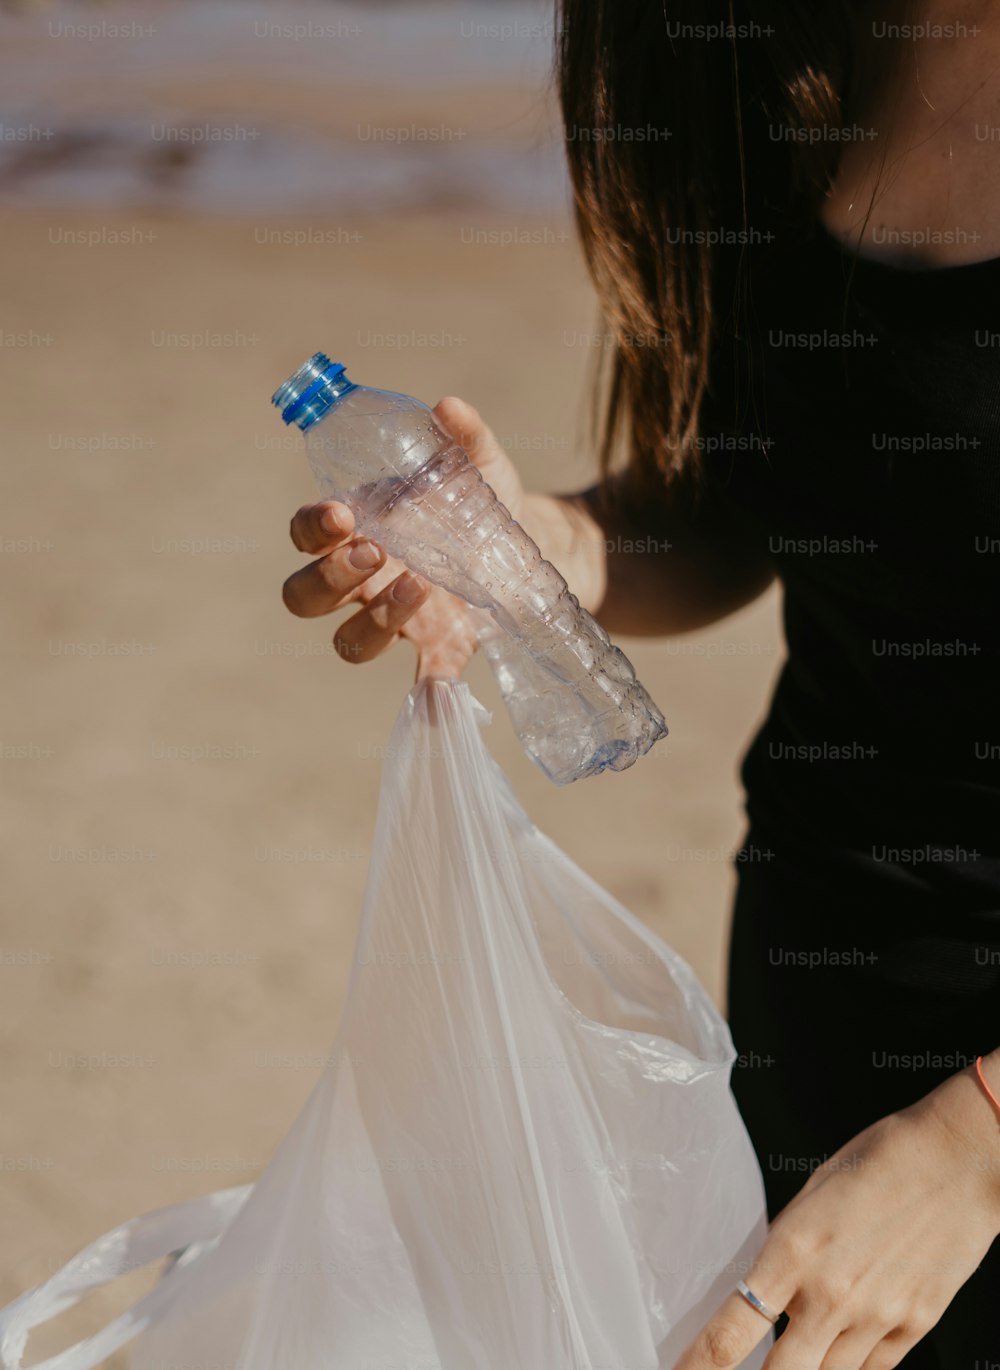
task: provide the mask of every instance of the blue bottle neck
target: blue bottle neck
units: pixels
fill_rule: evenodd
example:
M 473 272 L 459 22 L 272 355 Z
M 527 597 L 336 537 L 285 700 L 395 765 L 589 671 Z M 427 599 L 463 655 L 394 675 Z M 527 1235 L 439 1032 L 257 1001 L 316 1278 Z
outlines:
M 316 353 L 293 374 L 273 395 L 272 403 L 280 408 L 283 421 L 287 424 L 294 423 L 304 432 L 323 418 L 333 405 L 346 394 L 358 387 L 347 378 L 344 364 L 331 362 L 324 353 Z

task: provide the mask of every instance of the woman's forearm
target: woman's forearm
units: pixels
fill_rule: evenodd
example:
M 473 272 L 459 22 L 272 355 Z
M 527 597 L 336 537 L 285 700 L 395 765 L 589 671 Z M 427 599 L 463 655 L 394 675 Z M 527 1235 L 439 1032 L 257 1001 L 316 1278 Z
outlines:
M 560 569 L 579 600 L 610 632 L 631 635 L 670 635 L 700 628 L 736 610 L 760 594 L 775 575 L 764 551 L 733 512 L 703 501 L 695 515 L 688 513 L 685 501 L 641 499 L 621 484 L 611 488 L 612 499 L 601 499 L 598 487 L 568 496 L 527 494 L 522 519 L 546 557 Z

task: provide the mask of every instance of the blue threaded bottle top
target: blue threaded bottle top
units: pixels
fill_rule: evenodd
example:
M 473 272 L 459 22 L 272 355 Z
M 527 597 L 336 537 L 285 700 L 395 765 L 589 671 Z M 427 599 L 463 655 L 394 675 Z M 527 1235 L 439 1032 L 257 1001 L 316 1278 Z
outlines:
M 303 432 L 321 419 L 338 398 L 356 387 L 346 377 L 344 364 L 334 363 L 322 352 L 317 352 L 285 381 L 272 396 L 272 403 L 281 410 L 281 417 L 286 424 L 296 423 Z

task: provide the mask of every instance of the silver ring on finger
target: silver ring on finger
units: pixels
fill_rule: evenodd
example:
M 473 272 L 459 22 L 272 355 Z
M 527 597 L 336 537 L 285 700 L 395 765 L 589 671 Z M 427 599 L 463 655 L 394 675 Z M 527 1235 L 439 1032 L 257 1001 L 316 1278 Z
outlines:
M 744 1281 L 740 1280 L 737 1285 L 737 1290 L 752 1307 L 773 1325 L 782 1314 L 773 1310 L 752 1291 Z

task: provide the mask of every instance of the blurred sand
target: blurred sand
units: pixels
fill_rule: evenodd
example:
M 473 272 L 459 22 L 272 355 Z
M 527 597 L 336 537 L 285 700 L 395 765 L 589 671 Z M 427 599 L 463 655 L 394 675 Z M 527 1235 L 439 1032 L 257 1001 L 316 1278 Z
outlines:
M 0 20 L 0 194 L 6 204 L 30 209 L 71 204 L 100 213 L 117 204 L 150 213 L 394 214 L 444 206 L 539 214 L 565 212 L 570 202 L 555 101 L 549 82 L 552 39 L 551 0 L 430 0 L 382 5 L 314 0 L 106 0 L 98 6 L 50 2 L 35 15 Z
M 343 665 L 330 650 L 331 622 L 292 620 L 280 602 L 280 582 L 301 561 L 287 540 L 287 518 L 314 493 L 301 448 L 268 405 L 273 388 L 318 347 L 350 363 L 353 377 L 428 399 L 457 393 L 480 407 L 534 488 L 579 489 L 592 478 L 581 425 L 596 322 L 594 300 L 568 224 L 550 215 L 563 194 L 530 150 L 551 134 L 552 112 L 520 50 L 460 42 L 443 5 L 430 36 L 409 32 L 396 5 L 372 10 L 356 48 L 307 43 L 261 46 L 246 25 L 267 6 L 233 7 L 243 45 L 231 43 L 222 7 L 136 6 L 156 16 L 159 38 L 119 59 L 114 44 L 57 42 L 34 30 L 7 32 L 6 125 L 56 129 L 54 139 L 6 149 L 0 268 L 0 369 L 4 423 L 0 535 L 6 620 L 0 745 L 8 852 L 0 927 L 0 1304 L 49 1275 L 82 1245 L 132 1214 L 255 1177 L 303 1104 L 333 1039 L 350 962 L 375 814 L 381 749 L 413 674 L 408 646 L 361 670 Z M 587 870 L 683 954 L 718 996 L 734 849 L 742 831 L 735 767 L 780 660 L 775 598 L 679 643 L 623 643 L 667 716 L 672 736 L 629 772 L 556 790 L 523 756 L 481 661 L 468 676 L 495 719 L 487 739 L 534 818 Z M 255 119 L 267 128 L 256 153 L 150 175 L 150 117 L 186 124 Z M 357 151 L 362 123 L 467 129 L 452 148 Z M 294 184 L 325 187 L 335 202 L 268 219 Z M 92 1330 L 136 1290 L 97 1295 L 65 1335 Z M 269 182 L 290 148 L 305 149 L 295 179 Z M 413 77 L 434 51 L 451 81 Z M 245 216 L 204 217 L 220 198 Z M 496 214 L 514 186 L 521 200 L 511 218 Z M 386 89 L 365 94 L 370 73 L 383 71 Z
M 334 1034 L 358 917 L 379 781 L 379 752 L 412 676 L 408 646 L 361 670 L 327 655 L 330 623 L 293 621 L 280 604 L 279 583 L 299 559 L 286 540 L 287 517 L 312 494 L 306 463 L 267 403 L 273 387 L 315 346 L 349 360 L 357 377 L 433 399 L 452 391 L 479 405 L 536 489 L 581 487 L 591 472 L 576 443 L 587 352 L 574 339 L 593 330 L 593 300 L 573 242 L 461 248 L 458 223 L 443 217 L 399 227 L 359 223 L 360 240 L 337 247 L 261 245 L 247 222 L 102 221 L 89 227 L 152 235 L 129 245 L 70 246 L 49 241 L 50 217 L 4 219 L 3 300 L 5 652 L 3 733 L 8 850 L 0 958 L 3 1106 L 0 1122 L 0 1302 L 44 1277 L 81 1245 L 131 1214 L 254 1177 L 304 1101 Z M 521 754 L 481 661 L 469 677 L 495 717 L 488 740 L 533 816 L 574 858 L 692 961 L 705 983 L 718 994 L 733 848 L 741 832 L 735 765 L 779 660 L 773 597 L 708 632 L 670 644 L 624 644 L 670 721 L 672 736 L 631 771 L 556 790 Z M 233 335 L 229 346 L 159 346 L 156 337 L 202 331 Z M 439 333 L 439 346 L 364 346 L 368 333 L 408 334 Z M 212 759 L 182 759 L 197 747 L 224 750 Z M 127 1063 L 72 1063 L 103 1052 Z M 66 849 L 97 849 L 97 859 L 68 859 Z M 95 1299 L 96 1317 L 118 1300 Z

